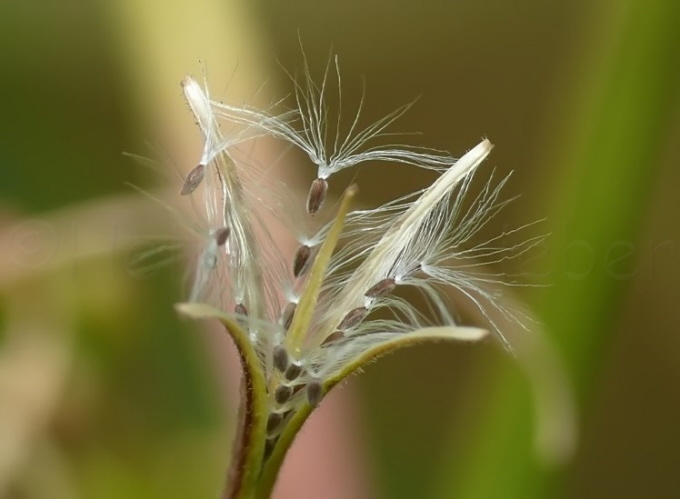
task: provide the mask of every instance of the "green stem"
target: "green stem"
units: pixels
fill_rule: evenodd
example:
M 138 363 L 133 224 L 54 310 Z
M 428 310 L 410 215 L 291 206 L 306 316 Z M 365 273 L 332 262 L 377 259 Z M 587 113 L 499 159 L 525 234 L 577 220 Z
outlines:
M 269 499 L 277 480 L 278 474 L 287 453 L 301 427 L 310 415 L 313 409 L 309 404 L 305 404 L 301 409 L 300 408 L 283 429 L 271 454 L 267 460 L 260 476 L 259 483 L 255 499 Z
M 266 398 L 266 382 L 255 351 L 246 332 L 240 327 L 232 317 L 208 305 L 195 303 L 179 304 L 176 308 L 185 315 L 195 319 L 217 319 L 222 323 L 237 347 L 243 369 L 242 397 L 240 403 L 237 433 L 232 452 L 232 460 L 228 471 L 225 489 L 222 499 L 253 499 L 256 489 L 264 455 L 264 444 L 266 440 L 266 421 L 267 417 Z

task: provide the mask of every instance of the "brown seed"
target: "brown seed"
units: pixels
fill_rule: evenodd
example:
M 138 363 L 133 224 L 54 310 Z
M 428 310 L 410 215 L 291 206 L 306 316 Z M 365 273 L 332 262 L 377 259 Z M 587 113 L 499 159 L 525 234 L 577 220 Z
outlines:
M 273 363 L 275 368 L 280 372 L 285 372 L 289 364 L 289 359 L 287 351 L 283 345 L 279 345 L 274 348 L 273 353 Z
M 238 303 L 240 304 L 236 304 L 234 310 L 235 314 L 239 315 L 246 316 L 248 315 L 248 311 L 245 305 Z
M 396 284 L 394 278 L 385 278 L 370 288 L 365 294 L 366 297 L 371 298 L 379 298 L 384 296 L 392 292 L 396 288 Z
M 222 227 L 224 228 L 217 229 L 214 234 L 215 239 L 218 246 L 219 247 L 224 246 L 230 234 L 230 228 L 226 227 Z
M 180 193 L 182 195 L 187 195 L 192 193 L 200 184 L 204 177 L 205 171 L 205 165 L 199 164 L 194 168 L 190 171 L 185 180 Z
M 310 215 L 314 215 L 320 208 L 325 200 L 328 188 L 328 182 L 324 179 L 318 178 L 313 181 L 308 195 L 307 206 L 307 210 Z
M 306 392 L 308 403 L 312 406 L 317 406 L 320 402 L 323 397 L 323 387 L 321 381 L 317 379 L 313 379 L 307 384 L 307 388 Z
M 331 334 L 322 342 L 321 347 L 326 346 L 344 338 L 345 336 L 343 332 L 341 331 L 336 331 Z
M 295 364 L 291 364 L 288 368 L 284 374 L 284 376 L 288 381 L 292 381 L 298 378 L 302 371 L 301 367 Z
M 297 304 L 295 303 L 289 302 L 284 309 L 281 315 L 281 320 L 280 320 L 282 327 L 287 331 L 292 322 L 296 308 Z
M 293 389 L 290 387 L 281 385 L 276 388 L 274 393 L 274 397 L 275 401 L 279 404 L 283 404 L 289 400 L 293 393 Z
M 368 313 L 368 309 L 364 307 L 359 307 L 349 311 L 345 316 L 341 322 L 338 327 L 339 330 L 346 330 L 351 328 L 359 324 L 365 317 Z
M 306 269 L 311 253 L 311 248 L 306 245 L 301 245 L 296 252 L 293 261 L 293 273 L 295 277 L 299 277 Z
M 266 431 L 270 434 L 277 430 L 279 426 L 283 419 L 283 415 L 278 413 L 270 413 L 267 420 Z

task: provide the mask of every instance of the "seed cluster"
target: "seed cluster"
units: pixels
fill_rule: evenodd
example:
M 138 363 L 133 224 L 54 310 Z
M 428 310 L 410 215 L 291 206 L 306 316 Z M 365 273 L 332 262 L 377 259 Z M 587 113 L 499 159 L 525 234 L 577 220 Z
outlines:
M 328 388 L 360 366 L 398 344 L 413 344 L 407 337 L 477 340 L 487 331 L 461 327 L 451 313 L 446 288 L 457 288 L 485 313 L 483 304 L 494 306 L 504 317 L 512 317 L 486 288 L 493 279 L 468 270 L 470 266 L 456 266 L 456 259 L 502 261 L 531 247 L 534 241 L 507 249 L 498 246 L 499 236 L 468 250 L 461 249 L 503 205 L 498 198 L 503 182 L 496 188 L 489 183 L 471 203 L 463 203 L 475 170 L 491 151 L 492 145 L 485 139 L 457 160 L 442 152 L 410 146 L 369 144 L 372 140 L 389 134 L 383 131 L 408 108 L 402 108 L 362 129 L 358 112 L 346 135 L 327 133 L 326 85 L 298 85 L 297 111 L 280 115 L 216 102 L 190 77 L 183 82 L 185 94 L 205 139 L 201 162 L 188 173 L 179 193 L 190 196 L 201 186 L 207 229 L 201 233 L 203 252 L 199 258 L 191 301 L 206 301 L 235 316 L 253 350 L 264 387 L 261 400 L 266 400 L 266 454 L 270 454 L 291 418 L 306 403 L 317 407 Z M 406 164 L 441 173 L 430 188 L 371 210 L 349 211 L 356 187 L 348 188 L 331 222 L 323 223 L 331 175 L 369 160 Z M 288 189 L 262 175 L 233 152 L 243 137 L 266 135 L 292 144 L 305 152 L 318 169 L 305 199 L 286 205 Z M 279 236 L 270 232 L 266 217 L 260 217 L 260 207 L 279 218 L 298 244 L 292 256 L 277 244 Z M 418 289 L 427 300 L 434 317 L 429 317 L 394 291 L 403 286 Z M 226 137 L 221 133 L 223 121 L 254 132 Z M 339 240 L 348 243 L 337 250 Z
M 319 404 L 323 396 L 323 387 L 321 381 L 313 377 L 298 363 L 294 363 L 283 345 L 279 345 L 273 349 L 273 360 L 274 370 L 269 381 L 269 388 L 271 396 L 270 411 L 266 423 L 267 441 L 265 451 L 266 456 L 271 452 L 285 424 L 295 412 L 295 408 L 289 404 L 293 396 L 305 389 L 307 401 L 310 405 L 315 406 Z

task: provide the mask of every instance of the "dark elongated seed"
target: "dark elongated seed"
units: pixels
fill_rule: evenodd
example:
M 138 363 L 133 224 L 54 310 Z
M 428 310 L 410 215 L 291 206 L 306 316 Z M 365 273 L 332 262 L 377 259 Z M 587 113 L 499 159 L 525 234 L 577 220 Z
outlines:
M 286 421 L 293 411 L 289 410 L 282 413 L 270 413 L 268 417 L 267 422 L 266 430 L 268 434 L 270 439 L 275 440 L 278 438 L 278 433 L 281 429 L 283 425 Z
M 307 210 L 310 215 L 314 215 L 320 208 L 325 200 L 328 188 L 328 182 L 324 179 L 318 178 L 313 181 L 308 195 L 307 206 Z
M 248 312 L 247 308 L 242 304 L 240 303 L 235 305 L 234 312 L 238 315 L 247 316 Z
M 292 322 L 296 308 L 297 304 L 291 302 L 286 305 L 283 311 L 281 317 L 281 325 L 286 331 L 290 326 Z
M 330 344 L 339 340 L 343 339 L 345 335 L 342 331 L 336 331 L 331 334 L 322 342 L 321 347 L 326 346 Z
M 295 277 L 299 277 L 305 270 L 307 266 L 311 253 L 311 248 L 306 245 L 301 245 L 297 250 L 294 257 L 293 262 L 293 273 Z
M 264 455 L 264 459 L 267 459 L 271 455 L 278 440 L 278 437 L 273 437 L 275 438 L 267 439 L 265 443 Z
M 204 177 L 205 171 L 205 165 L 200 164 L 191 170 L 185 179 L 184 183 L 180 192 L 181 195 L 187 195 L 192 193 L 200 184 Z
M 338 327 L 339 330 L 346 330 L 351 328 L 357 325 L 364 319 L 368 312 L 368 309 L 364 307 L 359 307 L 349 311 L 345 316 L 341 322 Z
M 289 363 L 289 357 L 287 351 L 283 345 L 279 345 L 274 348 L 273 353 L 273 363 L 275 368 L 280 372 L 285 372 L 288 367 Z
M 283 419 L 283 415 L 278 413 L 270 413 L 267 420 L 266 431 L 270 434 L 277 430 L 279 426 Z
M 293 389 L 290 387 L 281 385 L 276 388 L 274 393 L 274 397 L 275 401 L 279 404 L 283 404 L 289 400 L 293 393 Z
M 228 227 L 224 227 L 215 231 L 214 235 L 216 243 L 217 243 L 218 247 L 224 246 L 230 234 L 230 228 Z
M 312 379 L 307 385 L 306 393 L 308 402 L 311 406 L 317 406 L 320 402 L 323 396 L 323 387 L 320 380 L 316 379 Z
M 284 376 L 288 381 L 292 381 L 298 378 L 302 371 L 301 367 L 295 364 L 291 364 L 286 371 L 285 370 Z
M 396 284 L 394 278 L 385 278 L 377 283 L 368 290 L 365 294 L 366 297 L 371 298 L 379 298 L 384 296 L 392 292 L 396 288 Z

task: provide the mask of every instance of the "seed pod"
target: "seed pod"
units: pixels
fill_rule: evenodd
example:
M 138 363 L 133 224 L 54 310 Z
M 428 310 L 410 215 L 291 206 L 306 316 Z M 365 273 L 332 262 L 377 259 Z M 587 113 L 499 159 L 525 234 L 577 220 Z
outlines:
M 294 257 L 293 262 L 293 273 L 295 277 L 298 277 L 305 271 L 311 255 L 311 248 L 306 245 L 301 245 L 297 250 Z
M 288 367 L 289 363 L 289 357 L 287 351 L 283 345 L 279 345 L 274 348 L 273 353 L 273 363 L 275 368 L 280 372 L 285 372 Z
M 307 210 L 310 215 L 314 215 L 321 207 L 325 200 L 328 188 L 328 182 L 324 179 L 318 178 L 313 181 L 308 195 L 307 206 Z
M 349 311 L 345 316 L 341 322 L 338 327 L 339 330 L 346 330 L 351 328 L 355 326 L 361 322 L 365 317 L 368 313 L 368 309 L 365 307 L 359 307 Z
M 298 378 L 302 371 L 301 367 L 295 364 L 291 364 L 286 371 L 285 370 L 284 376 L 287 381 L 292 381 Z
M 194 168 L 190 171 L 185 180 L 180 193 L 182 195 L 187 195 L 192 193 L 199 185 L 204 178 L 205 170 L 205 165 L 199 164 Z
M 230 234 L 230 227 L 223 227 L 215 231 L 213 235 L 218 247 L 221 247 L 225 245 L 228 238 Z
M 287 402 L 291 397 L 293 393 L 293 389 L 290 387 L 281 385 L 276 388 L 274 393 L 274 397 L 275 401 L 279 404 L 283 404 Z
M 344 338 L 345 336 L 343 332 L 341 331 L 335 331 L 327 337 L 325 339 L 321 344 L 322 347 L 327 346 L 331 344 Z
M 292 322 L 297 305 L 297 303 L 289 302 L 284 309 L 281 315 L 280 323 L 285 330 L 288 330 Z
M 396 284 L 394 278 L 385 278 L 377 283 L 368 290 L 365 294 L 366 297 L 371 298 L 379 298 L 384 296 L 392 292 L 396 288 Z
M 320 380 L 316 379 L 312 379 L 307 385 L 306 393 L 308 402 L 311 406 L 316 407 L 320 402 L 323 397 L 323 386 Z

